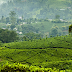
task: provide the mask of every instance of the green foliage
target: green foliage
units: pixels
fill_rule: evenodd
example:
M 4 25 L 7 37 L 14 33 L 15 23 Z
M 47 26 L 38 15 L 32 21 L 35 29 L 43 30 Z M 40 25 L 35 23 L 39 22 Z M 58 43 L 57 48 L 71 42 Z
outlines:
M 38 33 L 39 30 L 34 27 L 31 25 L 25 25 L 27 26 L 23 25 L 21 26 L 22 28 L 22 33 L 25 34 L 25 33 L 34 32 Z
M 11 24 L 16 24 L 16 15 L 15 11 L 10 11 L 9 15 Z
M 32 66 L 31 64 L 31 66 L 27 65 L 24 65 L 19 63 L 9 64 L 8 62 L 4 65 L 2 66 L 4 67 L 2 67 L 0 72 L 8 71 L 9 72 L 11 71 L 15 72 L 13 71 L 18 72 L 38 72 L 36 71 L 41 72 L 50 72 L 48 71 L 53 72 L 58 72 L 61 71 L 59 72 L 64 71 L 66 70 L 61 70 L 55 68 L 55 66 L 52 70 L 52 68 L 45 68 L 41 67 L 41 68 L 36 66 Z M 66 69 L 69 69 L 69 66 L 66 66 Z
M 69 28 L 69 34 L 70 32 L 72 36 L 72 25 L 70 25 Z
M 56 15 L 55 18 L 58 19 L 60 18 L 60 15 Z
M 26 66 L 24 69 L 23 66 L 22 67 L 20 63 L 20 67 L 18 63 L 18 67 L 10 64 L 9 66 L 9 63 L 7 67 L 6 65 L 6 69 L 8 70 L 12 69 L 11 70 L 16 68 L 18 70 L 19 67 L 19 70 L 23 70 L 23 69 L 27 70 L 30 69 L 32 71 L 36 70 L 37 71 L 42 71 L 40 70 L 44 71 L 42 70 L 48 71 L 48 69 L 45 69 L 48 68 L 52 68 L 50 69 L 49 70 L 56 72 L 54 71 L 57 69 L 62 70 L 62 69 L 66 70 L 64 69 L 72 69 L 72 62 L 71 64 L 72 60 L 71 61 L 72 50 L 67 48 L 71 48 L 72 47 L 72 43 L 71 38 L 72 40 L 71 36 L 68 35 L 66 38 L 66 36 L 61 36 L 55 37 L 55 40 L 54 37 L 50 38 L 45 39 L 47 38 L 45 38 L 40 40 L 40 39 L 33 40 L 31 41 L 32 40 L 26 41 L 16 42 L 6 43 L 2 44 L 2 47 L 0 49 L 0 58 L 5 59 L 3 60 L 7 60 L 13 62 L 19 62 L 25 64 L 29 64 L 30 66 L 29 68 L 28 65 L 26 69 Z M 36 65 L 42 67 L 43 65 L 44 69 L 43 68 L 41 69 L 36 67 L 36 68 L 30 65 Z M 3 70 L 5 68 L 4 66 Z M 69 42 L 69 46 L 68 44 Z M 58 70 L 56 71 L 58 72 Z M 65 37 L 65 40 L 64 38 Z
M 11 24 L 10 28 L 11 26 L 11 30 L 12 30 L 16 27 L 15 24 Z
M 28 42 L 28 39 L 25 35 L 23 39 L 25 40 L 25 41 L 13 43 L 8 43 L 11 45 L 6 44 L 7 47 L 14 48 L 21 48 L 21 49 L 25 48 L 23 49 L 28 48 L 39 48 L 37 49 L 44 47 L 42 48 L 47 48 L 51 47 L 51 48 L 55 47 L 59 48 L 57 47 L 61 48 L 59 47 L 64 48 L 71 48 L 72 44 L 71 46 L 71 42 L 72 42 L 69 36 L 65 38 L 64 39 L 65 36 L 60 37 L 60 36 L 53 38 L 55 37 L 44 39 L 39 39 L 41 40 L 37 39 L 32 40 L 34 39 L 31 40 L 33 41 L 29 40 Z
M 1 6 L 0 12 L 1 10 L 0 15 L 4 15 L 8 16 L 8 12 L 10 11 L 14 11 L 20 16 L 24 15 L 24 18 L 36 17 L 39 18 L 47 18 L 45 17 L 54 18 L 56 14 L 57 15 L 60 15 L 61 18 L 71 19 L 72 17 L 71 18 L 71 13 L 72 13 L 70 8 L 68 7 L 72 7 L 72 4 L 71 6 L 72 1 L 70 0 L 71 1 L 64 0 L 66 1 L 59 0 L 53 1 L 55 0 L 44 0 L 46 1 L 42 0 L 35 0 L 37 1 L 29 0 L 31 1 L 27 0 L 15 0 L 11 1 L 6 2 L 8 3 L 3 3 Z M 63 8 L 64 6 L 64 10 L 59 10 Z
M 5 23 L 6 21 L 4 16 L 2 16 L 1 21 L 1 23 Z
M 66 53 L 66 57 L 67 56 L 70 54 Z
M 58 51 L 58 49 L 55 50 Z
M 39 39 L 41 35 L 40 34 L 32 33 L 34 32 L 30 32 L 25 34 L 24 34 L 29 40 L 34 39 Z
M 69 65 L 68 66 L 67 64 L 66 69 L 69 69 Z
M 58 30 L 56 28 L 52 28 L 50 32 L 50 35 L 52 35 L 56 36 L 58 34 Z
M 0 29 L 0 41 L 2 41 L 4 43 L 12 42 L 16 40 L 18 40 L 18 38 L 16 32 L 7 30 L 8 29 L 3 30 L 5 29 Z
M 6 24 L 10 22 L 9 19 L 9 17 L 6 17 Z
M 72 51 L 69 49 L 66 50 L 62 48 L 57 48 L 58 50 L 56 53 L 56 49 L 52 49 L 54 48 L 50 49 L 51 48 L 44 49 L 9 49 L 5 48 L 1 50 L 0 49 L 0 54 L 2 59 L 6 59 L 10 61 L 12 60 L 12 62 L 13 62 L 17 61 L 15 62 L 25 63 L 23 64 L 28 63 L 30 65 L 39 65 L 37 66 L 42 65 L 47 68 L 51 68 L 56 67 L 58 69 L 62 69 L 61 66 L 63 66 L 66 70 L 66 65 L 70 65 L 69 66 L 71 70 L 72 65 L 72 63 L 71 65 L 72 60 L 67 61 L 67 59 L 65 62 L 64 58 L 66 55 L 65 54 L 68 50 L 69 56 L 70 58 Z M 61 59 L 61 55 L 62 57 L 62 62 Z M 39 60 L 36 60 L 37 59 Z M 38 63 L 39 62 L 41 63 Z
M 19 24 L 17 27 L 17 31 L 22 32 L 22 28 Z
M 54 56 L 53 52 L 52 54 L 51 52 L 51 56 Z

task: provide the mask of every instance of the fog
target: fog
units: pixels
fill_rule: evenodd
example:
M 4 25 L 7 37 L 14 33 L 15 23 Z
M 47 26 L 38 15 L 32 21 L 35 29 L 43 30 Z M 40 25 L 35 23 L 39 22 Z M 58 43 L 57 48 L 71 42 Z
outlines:
M 0 4 L 7 3 L 8 0 L 0 0 Z
M 17 18 L 15 22 L 16 28 L 14 29 L 19 29 L 16 31 L 23 32 L 23 34 L 24 34 L 30 31 L 31 30 L 32 31 L 33 29 L 33 32 L 40 33 L 45 33 L 50 32 L 50 31 L 54 24 L 55 28 L 57 25 L 59 27 L 58 32 L 59 35 L 66 34 L 68 34 L 68 26 L 66 25 L 70 25 L 72 21 L 71 18 L 72 20 L 72 4 L 65 0 L 64 2 L 60 1 L 60 2 L 57 0 L 58 1 L 50 0 L 44 0 L 46 1 L 42 0 L 0 0 L 0 5 L 1 3 L 0 10 L 0 22 L 2 25 L 0 28 L 4 28 L 4 29 L 6 28 L 10 30 L 11 28 L 10 26 L 4 25 L 1 23 L 7 24 L 11 24 L 10 17 L 9 15 L 10 11 L 14 11 L 16 14 L 16 18 Z M 21 26 L 24 22 L 24 24 L 29 24 L 31 25 L 31 27 L 32 28 L 27 28 L 30 27 L 30 26 L 24 28 L 22 27 L 25 25 Z M 32 24 L 34 23 L 36 25 L 32 26 Z M 48 30 L 48 23 L 50 27 L 49 28 Z M 62 26 L 66 26 L 67 27 L 62 27 Z M 39 23 L 40 25 L 40 26 L 38 25 Z M 21 20 L 18 19 L 20 18 Z M 41 19 L 39 20 L 36 19 Z M 29 30 L 27 29 L 31 29 Z M 59 5 L 56 5 L 57 4 Z M 55 25 L 56 23 L 56 26 Z M 36 28 L 33 28 L 34 27 Z

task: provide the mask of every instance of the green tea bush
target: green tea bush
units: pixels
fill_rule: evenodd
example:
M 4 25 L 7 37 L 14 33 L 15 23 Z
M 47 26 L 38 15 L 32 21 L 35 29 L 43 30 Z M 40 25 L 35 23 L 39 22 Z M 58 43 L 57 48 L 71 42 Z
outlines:
M 55 50 L 58 51 L 58 49 Z
M 59 47 L 62 48 L 66 48 L 64 47 L 69 48 L 71 48 L 72 47 L 70 39 L 66 39 L 66 41 L 63 39 L 59 37 L 58 38 L 54 37 L 57 39 L 52 38 L 44 39 L 44 38 L 40 40 L 36 39 L 35 41 L 31 40 L 33 41 L 28 41 L 16 42 L 6 43 L 2 45 L 7 47 L 4 48 L 15 49 L 41 49 L 54 48 L 59 48 Z M 66 42 L 66 43 L 65 44 L 65 42 Z M 69 44 L 68 45 L 68 43 L 69 43 Z M 62 47 L 60 47 L 60 46 L 61 46 Z
M 44 68 L 41 66 L 37 67 L 39 66 L 34 66 L 30 65 L 32 66 L 20 64 L 19 63 L 9 64 L 7 61 L 7 63 L 3 65 L 0 71 L 1 72 L 51 72 L 58 71 L 55 67 L 54 69 L 50 68 Z
M 69 65 L 66 65 L 66 69 L 69 69 Z
M 40 39 L 41 41 L 41 36 Z
M 68 60 L 66 58 L 63 60 Z
M 49 36 L 52 37 L 52 36 L 53 35 Z
M 69 56 L 68 52 L 67 54 L 66 52 L 66 56 Z
M 51 56 L 54 56 L 54 53 L 51 53 Z
M 67 44 L 70 45 L 70 43 Z
M 70 60 L 70 58 L 67 58 L 67 60 Z
M 63 58 L 61 58 L 61 61 L 63 61 Z

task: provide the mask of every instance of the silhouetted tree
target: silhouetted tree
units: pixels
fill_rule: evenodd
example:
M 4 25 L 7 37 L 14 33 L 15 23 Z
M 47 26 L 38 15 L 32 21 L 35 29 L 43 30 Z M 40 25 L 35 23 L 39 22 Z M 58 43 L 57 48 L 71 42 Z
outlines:
M 72 35 L 72 23 L 69 27 L 69 33 L 71 33 Z

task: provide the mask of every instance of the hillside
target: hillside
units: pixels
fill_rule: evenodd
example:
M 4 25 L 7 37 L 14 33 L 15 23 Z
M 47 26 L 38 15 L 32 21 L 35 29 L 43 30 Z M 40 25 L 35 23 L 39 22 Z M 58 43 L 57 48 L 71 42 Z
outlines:
M 18 16 L 22 16 L 23 14 L 24 18 L 33 18 L 31 17 L 36 18 L 46 18 L 46 17 L 50 19 L 50 18 L 54 19 L 56 17 L 54 16 L 58 14 L 58 16 L 59 14 L 61 19 L 66 19 L 70 20 L 72 17 L 72 1 L 71 0 L 67 1 L 69 0 L 35 0 L 37 1 L 33 0 L 15 0 L 11 1 L 6 2 L 8 3 L 3 3 L 0 8 L 0 18 L 2 15 L 6 17 L 6 15 L 7 17 L 10 11 L 15 11 L 16 12 Z
M 5 63 L 8 62 L 10 63 L 8 64 L 9 63 L 5 64 L 9 66 L 6 66 L 4 70 L 5 70 L 5 69 L 9 71 L 10 70 L 14 70 L 12 69 L 17 70 L 15 69 L 20 70 L 18 69 L 23 70 L 23 69 L 27 70 L 29 70 L 27 69 L 33 70 L 29 72 L 35 71 L 35 67 L 37 69 L 39 67 L 40 67 L 39 69 L 41 70 L 40 68 L 42 68 L 42 69 L 42 72 L 48 72 L 48 70 L 49 68 L 51 70 L 50 68 L 55 69 L 53 72 L 59 72 L 59 71 L 54 71 L 57 69 L 62 70 L 67 70 L 65 69 L 72 70 L 72 53 L 71 55 L 72 51 L 72 39 L 71 35 L 67 35 L 65 36 L 55 37 L 43 39 L 39 40 L 38 38 L 38 40 L 30 41 L 17 42 L 5 43 L 1 45 L 0 50 L 0 59 L 1 61 L 0 66 L 3 67 L 4 67 Z M 14 63 L 18 63 L 18 66 L 17 64 L 12 65 L 10 65 Z M 22 67 L 26 65 L 23 64 L 27 64 L 25 68 Z M 46 67 L 47 68 L 46 71 L 43 71 Z M 20 65 L 19 67 L 19 63 L 21 63 Z M 63 72 L 61 70 L 60 72 Z M 21 65 L 22 64 L 24 65 Z M 30 66 L 27 66 L 28 65 Z

